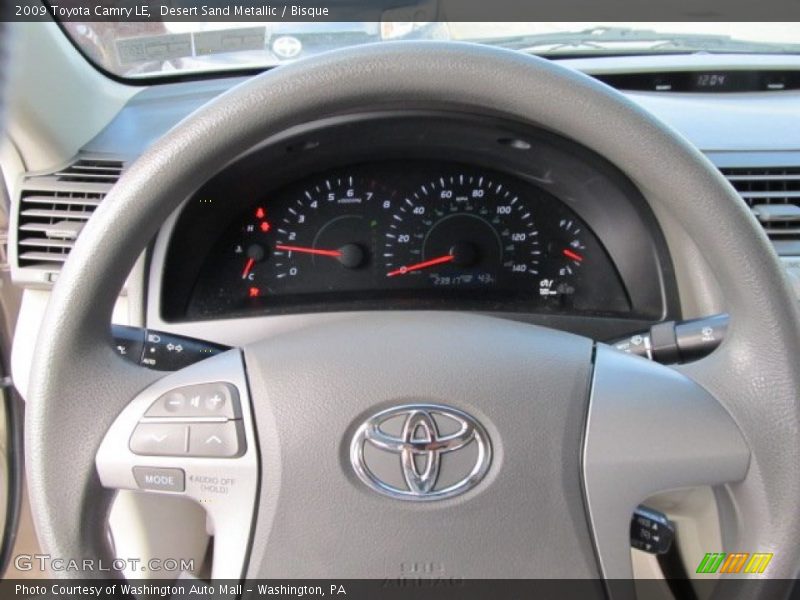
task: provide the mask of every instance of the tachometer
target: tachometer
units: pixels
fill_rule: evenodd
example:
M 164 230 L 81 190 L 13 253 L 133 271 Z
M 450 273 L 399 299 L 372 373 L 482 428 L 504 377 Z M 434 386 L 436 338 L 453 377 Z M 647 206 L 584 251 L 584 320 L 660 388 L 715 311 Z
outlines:
M 303 287 L 310 284 L 317 289 L 349 287 L 348 283 L 358 283 L 371 260 L 373 243 L 367 208 L 375 196 L 375 189 L 350 175 L 328 177 L 309 188 L 298 190 L 294 202 L 290 202 L 278 216 L 271 250 L 273 262 L 270 285 L 282 280 L 280 286 L 284 292 L 303 291 Z
M 371 193 L 356 189 L 352 177 L 328 179 L 310 189 L 304 190 L 287 206 L 270 208 L 268 214 L 266 205 L 255 208 L 253 219 L 244 224 L 241 238 L 234 242 L 234 254 L 239 255 L 242 268 L 241 279 L 245 284 L 247 297 L 259 297 L 274 294 L 279 286 L 282 291 L 300 290 L 312 280 L 315 287 L 325 288 L 333 278 L 339 282 L 353 275 L 346 271 L 358 271 L 370 262 L 372 244 L 363 212 L 359 210 L 342 210 L 341 205 L 357 206 L 370 200 Z
M 237 220 L 218 244 L 199 282 L 199 292 L 207 298 L 207 305 L 227 305 L 234 309 L 272 305 L 280 298 L 311 293 L 368 289 L 373 285 L 376 226 L 374 205 L 391 194 L 373 178 L 366 179 L 346 172 L 328 174 L 279 191 L 262 199 Z
M 526 278 L 531 281 L 539 275 L 542 250 L 534 210 L 525 197 L 492 174 L 454 172 L 439 176 L 421 185 L 401 202 L 395 211 L 385 236 L 382 255 L 386 278 L 401 280 L 426 280 L 434 287 L 486 287 L 502 285 L 514 279 Z

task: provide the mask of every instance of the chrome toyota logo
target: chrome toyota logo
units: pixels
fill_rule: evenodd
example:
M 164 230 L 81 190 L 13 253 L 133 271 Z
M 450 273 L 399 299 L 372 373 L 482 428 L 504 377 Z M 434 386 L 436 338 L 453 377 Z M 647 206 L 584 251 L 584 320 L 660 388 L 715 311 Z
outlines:
M 350 448 L 350 457 L 353 468 L 361 480 L 372 489 L 385 495 L 404 500 L 424 501 L 448 498 L 464 492 L 476 485 L 487 472 L 491 458 L 491 446 L 485 430 L 474 418 L 463 412 L 443 405 L 415 404 L 399 406 L 377 413 L 365 421 L 355 432 Z

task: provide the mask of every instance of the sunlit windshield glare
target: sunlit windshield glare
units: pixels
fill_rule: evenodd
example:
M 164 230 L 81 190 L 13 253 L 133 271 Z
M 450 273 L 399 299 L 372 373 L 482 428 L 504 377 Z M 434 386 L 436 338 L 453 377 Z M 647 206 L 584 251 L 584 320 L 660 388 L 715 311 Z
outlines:
M 669 54 L 706 52 L 723 53 L 800 53 L 800 23 L 555 23 L 505 23 L 389 22 L 224 23 L 200 22 L 127 23 L 69 22 L 63 24 L 65 30 L 91 60 L 115 75 L 132 78 L 174 74 L 178 72 L 219 71 L 265 68 L 336 48 L 389 40 L 461 40 L 478 42 L 545 56 L 581 56 L 664 53 Z

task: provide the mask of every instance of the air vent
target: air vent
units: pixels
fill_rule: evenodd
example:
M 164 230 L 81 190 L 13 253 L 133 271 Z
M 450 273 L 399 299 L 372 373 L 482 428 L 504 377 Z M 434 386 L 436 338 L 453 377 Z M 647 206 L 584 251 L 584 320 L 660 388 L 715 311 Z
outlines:
M 22 283 L 42 280 L 42 273 L 47 275 L 46 281 L 51 281 L 66 260 L 80 232 L 97 207 L 120 176 L 123 168 L 123 163 L 119 161 L 81 158 L 63 169 L 54 173 L 27 177 L 23 183 L 18 205 L 16 228 L 16 242 L 18 275 L 22 274 Z M 36 272 L 35 277 L 24 277 L 25 271 Z
M 785 168 L 723 168 L 722 172 L 738 191 L 764 227 L 770 238 L 776 242 L 792 242 L 800 240 L 800 167 L 789 167 Z
M 80 159 L 55 174 L 59 181 L 72 182 L 96 182 L 113 184 L 119 179 L 124 165 L 120 161 Z

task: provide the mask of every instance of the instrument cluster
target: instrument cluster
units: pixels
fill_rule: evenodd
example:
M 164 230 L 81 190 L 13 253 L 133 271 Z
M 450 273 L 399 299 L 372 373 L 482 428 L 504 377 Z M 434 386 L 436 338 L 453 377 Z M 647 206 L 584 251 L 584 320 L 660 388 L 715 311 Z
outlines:
M 200 266 L 185 312 L 190 318 L 286 311 L 305 307 L 311 310 L 328 310 L 348 304 L 367 308 L 481 308 L 489 310 L 532 310 L 603 315 L 623 315 L 631 310 L 631 302 L 622 280 L 601 240 L 571 207 L 535 183 L 504 172 L 463 163 L 420 160 L 388 160 L 319 172 L 275 189 L 255 190 L 216 241 Z

